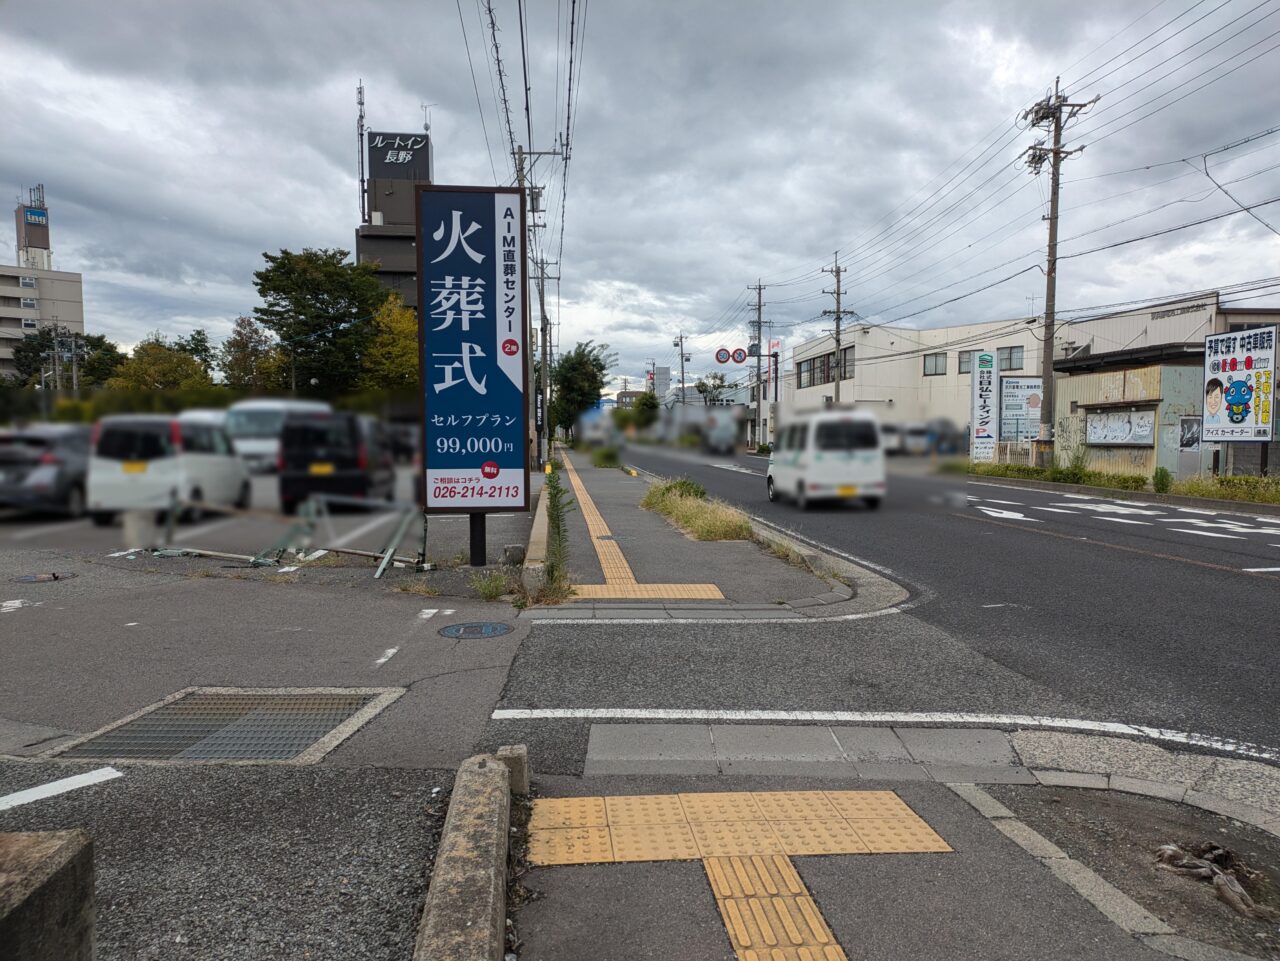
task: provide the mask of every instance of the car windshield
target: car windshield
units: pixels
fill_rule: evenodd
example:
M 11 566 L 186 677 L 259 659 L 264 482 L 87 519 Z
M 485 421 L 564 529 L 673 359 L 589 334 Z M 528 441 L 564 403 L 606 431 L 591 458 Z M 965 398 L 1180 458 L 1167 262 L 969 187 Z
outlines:
M 144 423 L 111 425 L 104 425 L 96 449 L 96 456 L 103 459 L 140 461 L 151 460 L 173 455 L 172 427 L 168 420 Z
M 299 420 L 292 420 L 285 425 L 283 442 L 285 447 L 291 450 L 309 450 L 319 448 L 348 448 L 353 446 L 352 421 L 345 417 L 330 417 L 320 416 Z
M 269 409 L 232 409 L 227 413 L 226 426 L 227 433 L 233 438 L 278 438 L 285 419 L 285 411 Z
M 818 424 L 815 437 L 816 446 L 819 451 L 845 451 L 863 449 L 873 449 L 877 446 L 876 427 L 868 421 L 850 420 L 849 421 L 831 422 Z

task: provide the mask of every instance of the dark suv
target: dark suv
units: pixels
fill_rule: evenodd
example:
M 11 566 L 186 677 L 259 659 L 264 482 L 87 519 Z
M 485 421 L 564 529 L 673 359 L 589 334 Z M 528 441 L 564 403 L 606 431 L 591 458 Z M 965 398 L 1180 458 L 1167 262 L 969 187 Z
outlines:
M 296 513 L 299 503 L 312 494 L 322 493 L 369 499 L 394 500 L 396 474 L 391 444 L 385 426 L 374 418 L 342 412 L 316 413 L 288 413 L 283 426 L 278 464 L 281 508 L 287 514 Z
M 74 517 L 83 516 L 85 509 L 85 485 L 88 461 L 90 428 L 78 425 L 38 424 L 15 430 L 0 430 L 0 506 L 36 511 L 64 513 Z

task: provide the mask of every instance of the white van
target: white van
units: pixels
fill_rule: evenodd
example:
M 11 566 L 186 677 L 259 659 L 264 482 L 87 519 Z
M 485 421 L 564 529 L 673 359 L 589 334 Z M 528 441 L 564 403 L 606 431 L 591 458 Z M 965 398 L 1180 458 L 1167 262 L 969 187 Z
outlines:
M 246 468 L 235 453 L 220 423 L 221 412 L 194 411 L 180 415 L 125 415 L 105 417 L 94 425 L 87 477 L 87 504 L 95 525 L 110 526 L 119 512 L 127 510 L 166 510 L 174 497 L 220 506 L 249 507 L 251 496 L 251 483 Z M 195 520 L 199 510 L 187 508 L 184 519 Z
M 332 407 L 328 402 L 270 398 L 240 400 L 227 409 L 226 429 L 238 454 L 250 470 L 256 472 L 270 472 L 277 469 L 281 435 L 286 415 L 292 412 L 305 413 L 332 413 Z
M 870 413 L 848 409 L 833 409 L 798 417 L 778 427 L 767 470 L 767 488 L 770 501 L 791 496 L 801 509 L 818 500 L 861 500 L 871 509 L 878 508 L 886 492 L 885 456 L 876 418 Z

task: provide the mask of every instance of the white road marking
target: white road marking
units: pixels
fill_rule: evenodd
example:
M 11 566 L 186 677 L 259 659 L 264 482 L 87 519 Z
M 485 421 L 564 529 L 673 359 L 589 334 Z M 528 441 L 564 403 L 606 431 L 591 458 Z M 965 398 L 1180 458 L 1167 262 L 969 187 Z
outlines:
M 1228 539 L 1245 539 L 1236 535 L 1218 533 L 1204 530 L 1177 528 L 1169 528 L 1173 531 L 1217 538 Z
M 109 766 L 88 772 L 57 780 L 32 788 L 9 794 L 0 798 L 0 811 L 5 810 L 84 787 L 121 777 L 123 773 Z
M 140 553 L 145 549 L 142 548 L 134 548 L 110 553 L 105 556 L 112 558 Z
M 985 502 L 990 503 L 1012 506 L 1023 506 L 1021 502 L 1016 502 L 992 499 L 988 498 Z
M 1095 511 L 1101 514 L 1124 514 L 1150 516 L 1162 515 L 1163 511 L 1133 508 L 1126 504 L 1121 504 L 1113 502 L 1083 503 L 1072 504 L 1057 504 L 1061 507 L 1075 507 L 1081 509 Z
M 386 650 L 382 656 L 375 661 L 375 668 L 385 663 L 398 652 L 399 648 L 397 646 Z
M 355 541 L 366 534 L 388 523 L 395 518 L 395 514 L 389 512 L 378 515 L 364 524 L 359 526 L 333 541 L 331 547 L 342 547 Z
M 36 538 L 46 534 L 50 534 L 84 526 L 90 523 L 88 517 L 74 520 L 36 526 L 13 534 L 10 539 L 14 541 L 21 541 Z
M 1280 572 L 1280 567 L 1264 567 L 1260 568 L 1246 568 L 1241 570 L 1248 572 Z
M 1030 509 L 1058 513 L 1075 515 L 1079 513 L 1078 511 L 1054 507 L 1045 507 L 1030 505 Z
M 721 469 L 747 474 L 754 476 L 765 476 L 762 472 L 756 471 L 740 465 L 728 463 L 714 463 L 709 466 Z
M 213 532 L 231 525 L 239 521 L 237 517 L 219 519 L 184 531 L 179 530 L 175 537 L 175 544 L 186 544 Z
M 0 602 L 0 614 L 11 613 L 25 607 L 40 606 L 43 602 L 32 602 L 22 599 L 15 599 L 7 601 Z
M 984 608 L 1001 608 L 1009 605 L 1003 603 L 997 604 L 985 604 L 981 606 Z
M 1177 507 L 1176 510 L 1183 513 L 1187 513 L 1204 515 L 1215 516 L 1219 513 L 1218 511 L 1203 509 L 1199 509 L 1188 507 Z
M 1121 523 L 1138 525 L 1151 526 L 1151 522 L 1103 515 L 1099 515 L 1097 519 L 1114 522 Z
M 966 496 L 968 500 L 976 501 L 980 501 L 982 499 L 972 495 L 966 495 Z
M 951 724 L 1066 730 L 1144 737 L 1149 739 L 1201 746 L 1232 754 L 1272 761 L 1280 760 L 1280 749 L 1243 741 L 1174 730 L 1114 722 L 1026 715 L 938 712 L 865 712 L 834 710 L 794 710 L 672 709 L 650 708 L 546 708 L 542 709 L 495 709 L 490 716 L 494 720 L 548 720 L 552 719 L 666 721 L 745 721 L 749 722 L 804 721 L 825 723 L 942 725 Z
M 1037 519 L 1028 517 L 1022 513 L 1009 511 L 997 508 L 990 508 L 978 506 L 978 510 L 989 516 L 1003 519 L 1020 520 L 1036 523 L 1042 522 Z
M 129 622 L 124 625 L 124 626 L 128 626 L 130 627 L 134 626 L 138 626 L 140 622 Z
M 438 609 L 424 609 L 419 612 L 418 618 L 424 620 L 429 619 L 437 613 L 438 613 Z
M 319 549 L 309 554 L 302 558 L 303 561 L 308 562 L 314 561 L 328 553 L 329 552 L 323 549 Z

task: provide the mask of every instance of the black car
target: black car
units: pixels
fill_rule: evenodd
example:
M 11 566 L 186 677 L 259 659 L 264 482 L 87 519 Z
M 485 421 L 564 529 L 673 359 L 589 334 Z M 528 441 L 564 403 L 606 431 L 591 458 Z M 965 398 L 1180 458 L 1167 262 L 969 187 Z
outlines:
M 63 513 L 79 518 L 85 511 L 85 485 L 88 465 L 90 428 L 78 425 L 41 424 L 13 430 L 0 430 L 0 506 L 34 511 Z
M 391 443 L 384 425 L 376 419 L 344 412 L 312 413 L 288 413 L 283 426 L 279 458 L 279 493 L 282 510 L 289 514 L 296 512 L 299 504 L 313 494 L 329 494 L 368 499 L 394 500 L 396 475 Z

